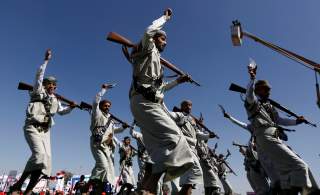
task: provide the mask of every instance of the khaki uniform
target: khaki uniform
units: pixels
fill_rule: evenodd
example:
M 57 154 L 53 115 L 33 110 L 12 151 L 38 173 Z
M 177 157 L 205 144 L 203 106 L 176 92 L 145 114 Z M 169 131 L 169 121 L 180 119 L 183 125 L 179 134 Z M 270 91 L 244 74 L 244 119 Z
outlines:
M 164 181 L 171 180 L 181 175 L 193 165 L 192 155 L 185 138 L 180 129 L 175 122 L 170 116 L 168 111 L 163 102 L 164 92 L 177 85 L 177 82 L 166 83 L 162 82 L 163 74 L 163 69 L 160 63 L 160 54 L 153 41 L 152 38 L 159 29 L 161 29 L 166 21 L 165 16 L 162 17 L 154 21 L 152 25 L 148 27 L 141 41 L 141 47 L 137 54 L 133 55 L 133 81 L 130 92 L 130 104 L 132 113 L 140 128 L 144 138 L 144 144 L 151 158 L 154 163 L 152 169 L 153 173 L 167 172 Z M 153 100 L 147 99 L 147 94 L 152 93 Z M 144 88 L 146 92 L 143 96 L 142 92 L 137 89 Z
M 99 107 L 99 104 L 103 95 L 104 95 L 107 89 L 103 89 L 97 94 L 93 103 L 93 107 L 91 115 L 91 124 L 90 129 L 92 133 L 90 140 L 90 146 L 92 154 L 95 160 L 95 166 L 92 171 L 90 179 L 97 179 L 103 182 L 108 182 L 115 186 L 114 154 L 114 150 L 116 145 L 114 139 L 110 139 L 109 134 L 116 134 L 121 132 L 125 129 L 121 127 L 116 127 L 115 122 L 110 118 L 110 114 L 107 114 L 101 111 Z M 107 130 L 102 134 L 101 140 L 97 139 L 94 135 L 102 131 L 103 127 Z
M 143 137 L 141 133 L 136 131 L 132 129 L 131 129 L 130 133 L 133 138 L 137 140 L 138 152 L 138 163 L 139 169 L 138 178 L 138 182 L 141 182 L 145 174 L 145 169 L 146 163 L 152 163 L 151 159 L 144 145 L 143 138 Z
M 41 170 L 44 175 L 49 176 L 51 175 L 51 152 L 50 133 L 50 129 L 54 124 L 53 116 L 57 113 L 61 115 L 69 113 L 72 109 L 70 107 L 66 107 L 62 106 L 60 101 L 56 97 L 55 95 L 51 95 L 47 94 L 42 84 L 45 70 L 47 63 L 42 64 L 37 72 L 37 73 L 33 91 L 30 92 L 30 102 L 27 107 L 25 124 L 23 128 L 25 138 L 31 150 L 32 154 L 27 163 L 25 169 L 26 172 L 29 172 L 37 170 Z M 44 122 L 48 125 L 43 126 Z
M 227 172 L 226 167 L 223 163 L 218 161 L 218 165 L 217 166 L 218 170 L 218 174 L 219 178 L 224 190 L 224 194 L 227 195 L 231 195 L 233 194 L 233 190 L 231 185 L 228 179 L 227 178 Z
M 123 184 L 130 184 L 134 186 L 136 185 L 133 169 L 133 163 L 132 159 L 136 154 L 137 156 L 137 151 L 136 151 L 129 145 L 127 146 L 122 143 L 119 143 L 120 162 L 120 166 L 121 178 L 123 182 Z
M 252 126 L 254 130 L 253 133 L 255 135 L 256 139 L 257 146 L 259 151 L 263 152 L 272 161 L 275 168 L 280 174 L 280 181 L 282 189 L 289 189 L 292 187 L 301 187 L 303 188 L 312 186 L 309 176 L 308 165 L 285 145 L 276 135 L 276 126 L 279 125 L 289 126 L 290 125 L 296 125 L 296 120 L 286 119 L 280 118 L 276 110 L 269 102 L 261 103 L 256 96 L 254 92 L 254 80 L 251 80 L 248 86 L 247 90 L 245 106 Z
M 275 187 L 280 184 L 280 176 L 278 172 L 275 168 L 272 161 L 271 161 L 269 157 L 260 150 L 257 147 L 257 153 L 258 159 L 265 173 L 266 173 L 270 180 L 270 185 L 271 187 Z M 240 121 L 231 116 L 230 116 L 229 120 L 235 124 L 249 131 L 251 135 L 252 135 L 254 131 L 253 126 Z M 262 180 L 261 179 L 262 183 L 256 185 L 263 186 L 264 184 L 264 180 Z M 256 181 L 260 181 L 260 180 L 256 180 Z
M 221 188 L 218 183 L 219 179 L 217 173 L 217 168 L 215 165 L 214 159 L 210 157 L 208 145 L 203 141 L 198 141 L 197 147 L 197 152 L 200 158 L 200 164 L 203 171 L 203 175 L 204 187 L 207 188 L 211 188 L 211 187 L 219 189 Z
M 193 167 L 183 174 L 180 178 L 180 186 L 182 186 L 188 184 L 196 185 L 197 184 L 203 184 L 203 174 L 197 153 L 196 147 L 197 143 L 197 140 L 201 141 L 202 140 L 208 140 L 209 138 L 209 134 L 205 134 L 201 132 L 197 126 L 196 122 L 194 120 L 191 116 L 184 113 L 178 112 L 171 112 L 171 115 L 173 119 L 177 122 L 186 138 L 190 148 L 192 151 L 194 164 Z
M 264 170 L 261 166 L 257 158 L 257 155 L 255 151 L 250 146 L 246 149 L 244 161 L 245 169 L 247 173 L 247 178 L 252 188 L 257 195 L 265 195 L 269 193 L 270 191 L 270 186 L 268 182 L 268 178 Z

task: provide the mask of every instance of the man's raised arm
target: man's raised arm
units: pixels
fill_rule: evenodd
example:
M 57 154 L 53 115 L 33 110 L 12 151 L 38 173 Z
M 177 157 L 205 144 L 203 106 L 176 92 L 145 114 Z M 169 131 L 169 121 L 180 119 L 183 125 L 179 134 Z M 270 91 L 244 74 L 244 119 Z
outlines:
M 46 68 L 46 67 L 52 56 L 52 53 L 50 49 L 48 49 L 45 54 L 44 63 L 41 65 L 37 71 L 33 90 L 35 92 L 39 92 L 41 88 L 44 76 L 44 75 Z
M 147 49 L 151 42 L 152 44 L 153 42 L 153 40 L 152 39 L 157 32 L 162 29 L 162 28 L 166 22 L 167 21 L 169 20 L 172 14 L 172 10 L 171 9 L 167 9 L 166 11 L 165 9 L 164 15 L 157 19 L 153 21 L 151 25 L 149 26 L 148 26 L 142 39 L 142 47 Z

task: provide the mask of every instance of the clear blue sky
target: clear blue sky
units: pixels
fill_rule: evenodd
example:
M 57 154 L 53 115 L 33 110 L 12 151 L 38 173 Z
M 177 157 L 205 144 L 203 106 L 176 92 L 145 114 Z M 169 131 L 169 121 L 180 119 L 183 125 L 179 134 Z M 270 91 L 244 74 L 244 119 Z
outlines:
M 249 137 L 248 133 L 234 126 L 224 119 L 218 109 L 217 104 L 223 104 L 230 113 L 245 121 L 247 117 L 238 94 L 227 91 L 230 82 L 236 82 L 245 86 L 248 80 L 246 66 L 251 56 L 259 65 L 258 78 L 269 80 L 272 86 L 272 97 L 298 113 L 304 115 L 314 121 L 318 121 L 319 110 L 315 103 L 314 73 L 292 61 L 246 38 L 242 47 L 232 47 L 229 27 L 233 19 L 239 19 L 245 29 L 279 45 L 297 52 L 319 62 L 320 45 L 318 39 L 320 32 L 318 8 L 320 4 L 317 0 L 301 1 L 296 0 L 240 1 L 233 0 L 215 1 L 210 0 L 194 1 L 190 0 L 180 1 L 125 1 L 119 0 L 115 1 L 99 0 L 93 1 L 77 0 L 33 1 L 3 0 L 0 4 L 0 65 L 1 107 L 0 112 L 1 152 L 0 174 L 11 169 L 22 170 L 30 153 L 29 149 L 24 139 L 22 128 L 28 99 L 27 93 L 16 89 L 18 81 L 33 82 L 36 70 L 42 62 L 44 50 L 50 47 L 53 51 L 53 58 L 47 68 L 47 75 L 55 75 L 59 80 L 58 92 L 74 100 L 91 102 L 103 82 L 117 82 L 118 86 L 105 96 L 113 102 L 112 112 L 130 123 L 132 119 L 129 107 L 128 91 L 131 80 L 131 68 L 122 55 L 120 46 L 105 40 L 106 34 L 111 31 L 116 31 L 137 42 L 141 37 L 146 27 L 163 13 L 164 8 L 171 7 L 175 14 L 165 27 L 168 35 L 168 44 L 163 56 L 191 74 L 204 86 L 200 88 L 187 84 L 177 87 L 166 95 L 166 104 L 170 108 L 187 98 L 192 100 L 194 104 L 193 114 L 203 113 L 208 127 L 215 129 L 220 136 L 219 151 L 225 152 L 228 147 L 232 153 L 230 163 L 239 176 L 229 176 L 237 192 L 243 192 L 249 188 L 243 167 L 243 160 L 238 151 L 230 145 L 235 140 L 245 144 Z M 90 173 L 94 163 L 89 147 L 89 114 L 76 109 L 72 114 L 62 117 L 56 116 L 56 124 L 51 131 L 52 140 L 53 170 L 67 169 L 75 173 Z M 319 178 L 319 129 L 309 127 L 305 125 L 301 125 L 296 128 L 297 132 L 289 134 L 289 143 L 310 165 L 318 181 Z M 117 136 L 121 139 L 127 133 Z M 216 141 L 210 141 L 212 147 Z

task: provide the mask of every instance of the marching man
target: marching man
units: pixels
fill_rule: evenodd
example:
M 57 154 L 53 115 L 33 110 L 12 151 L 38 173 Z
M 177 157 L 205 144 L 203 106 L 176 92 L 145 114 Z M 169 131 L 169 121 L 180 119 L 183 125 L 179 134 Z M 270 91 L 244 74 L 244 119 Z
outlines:
M 147 171 L 152 172 L 143 188 L 147 193 L 156 194 L 157 184 L 159 179 L 164 172 L 166 175 L 164 182 L 171 180 L 181 175 L 193 165 L 192 152 L 189 147 L 185 138 L 180 129 L 175 122 L 170 116 L 168 111 L 163 102 L 164 92 L 172 88 L 180 83 L 190 81 L 190 76 L 183 76 L 174 81 L 166 84 L 163 80 L 163 69 L 160 63 L 160 54 L 164 49 L 166 45 L 166 33 L 161 30 L 166 21 L 170 20 L 172 13 L 171 9 L 167 9 L 163 16 L 153 22 L 147 29 L 137 49 L 132 51 L 131 55 L 133 67 L 133 80 L 130 92 L 130 100 L 131 110 L 135 120 L 140 128 L 143 135 L 145 146 L 154 164 L 147 164 Z
M 256 75 L 256 69 L 248 68 L 250 77 L 250 81 L 248 85 L 245 102 L 245 106 L 249 119 L 254 130 L 252 134 L 256 137 L 256 141 L 259 152 L 260 150 L 268 156 L 274 164 L 275 168 L 280 174 L 280 182 L 283 193 L 297 194 L 303 191 L 307 191 L 311 189 L 312 185 L 309 175 L 309 170 L 308 165 L 291 150 L 275 135 L 278 125 L 282 125 L 287 126 L 300 124 L 307 121 L 302 116 L 294 120 L 280 117 L 276 109 L 272 106 L 268 100 L 270 93 L 271 86 L 269 84 L 266 80 L 255 81 Z
M 135 183 L 135 179 L 133 169 L 133 159 L 132 159 L 137 153 L 136 149 L 131 146 L 131 141 L 130 137 L 126 136 L 127 137 L 124 137 L 123 143 L 119 143 L 120 164 L 120 176 L 122 180 L 122 186 L 119 193 L 123 192 L 126 187 L 126 189 L 128 194 L 134 189 Z
M 203 173 L 203 178 L 205 191 L 205 195 L 220 195 L 220 191 L 221 187 L 219 185 L 218 180 L 219 182 L 218 174 L 218 170 L 216 166 L 216 162 L 215 159 L 211 157 L 209 150 L 211 150 L 208 146 L 207 142 L 209 141 L 207 140 L 198 140 L 197 147 L 196 147 L 198 155 L 200 159 L 200 163 Z
M 142 133 L 139 132 L 134 130 L 134 128 L 130 128 L 130 135 L 136 140 L 138 148 L 138 163 L 139 167 L 138 180 L 137 188 L 140 190 L 143 184 L 143 178 L 144 178 L 146 174 L 150 174 L 151 173 L 146 173 L 146 169 L 145 171 L 146 165 L 148 163 L 152 163 L 151 159 L 146 149 L 143 141 L 143 137 Z
M 110 116 L 109 111 L 111 107 L 111 102 L 108 100 L 101 100 L 103 96 L 107 90 L 114 86 L 107 84 L 103 84 L 100 92 L 96 96 L 93 102 L 91 117 L 91 124 L 90 129 L 92 133 L 90 140 L 91 151 L 94 158 L 96 162 L 91 174 L 90 180 L 87 185 L 93 185 L 95 193 L 100 194 L 102 193 L 104 187 L 109 183 L 113 185 L 115 180 L 114 161 L 114 155 L 115 143 L 113 137 L 114 133 L 120 133 L 129 126 L 127 124 L 123 124 L 122 127 L 117 127 L 114 120 Z
M 30 176 L 30 181 L 24 193 L 26 195 L 31 195 L 33 189 L 41 178 L 42 177 L 50 177 L 51 173 L 51 153 L 50 130 L 54 123 L 53 117 L 57 112 L 60 116 L 69 113 L 77 104 L 73 102 L 70 106 L 64 107 L 55 95 L 57 85 L 57 81 L 55 77 L 51 76 L 44 78 L 46 67 L 52 56 L 51 50 L 47 50 L 45 56 L 44 62 L 40 67 L 37 72 L 33 89 L 30 93 L 30 100 L 26 112 L 26 118 L 24 128 L 24 135 L 32 153 L 19 180 L 10 188 L 10 192 L 19 192 L 25 180 Z
M 197 185 L 203 184 L 203 174 L 197 153 L 196 147 L 197 141 L 206 140 L 210 138 L 214 138 L 216 136 L 213 134 L 205 134 L 200 131 L 194 118 L 190 116 L 192 108 L 192 101 L 186 100 L 181 103 L 181 109 L 180 107 L 181 112 L 171 112 L 172 117 L 177 123 L 181 130 L 185 136 L 190 147 L 192 151 L 194 164 L 193 167 L 183 174 L 180 178 L 180 185 L 182 188 L 179 193 L 181 195 L 185 195 L 192 194 L 192 189 Z
M 227 175 L 229 172 L 227 169 L 226 164 L 225 166 L 224 162 L 226 159 L 223 154 L 219 154 L 216 159 L 218 172 L 218 176 L 220 180 L 224 190 L 224 194 L 227 195 L 231 195 L 233 194 L 233 190 L 231 185 L 227 177 Z

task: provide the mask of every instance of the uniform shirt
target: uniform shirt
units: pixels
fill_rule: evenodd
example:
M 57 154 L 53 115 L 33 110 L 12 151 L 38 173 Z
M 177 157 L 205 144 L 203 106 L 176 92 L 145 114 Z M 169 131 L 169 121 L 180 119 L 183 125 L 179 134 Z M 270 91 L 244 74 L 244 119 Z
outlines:
M 30 93 L 29 91 L 30 99 L 30 101 L 27 108 L 26 112 L 26 116 L 25 125 L 32 125 L 32 124 L 48 122 L 48 126 L 49 128 L 54 125 L 54 123 L 53 116 L 57 113 L 61 115 L 63 115 L 69 113 L 72 109 L 71 107 L 67 106 L 62 106 L 61 102 L 58 100 L 54 94 L 51 95 L 46 92 L 42 83 L 43 83 L 44 73 L 47 65 L 47 61 L 45 61 L 45 63 L 40 66 L 37 72 L 33 89 Z

